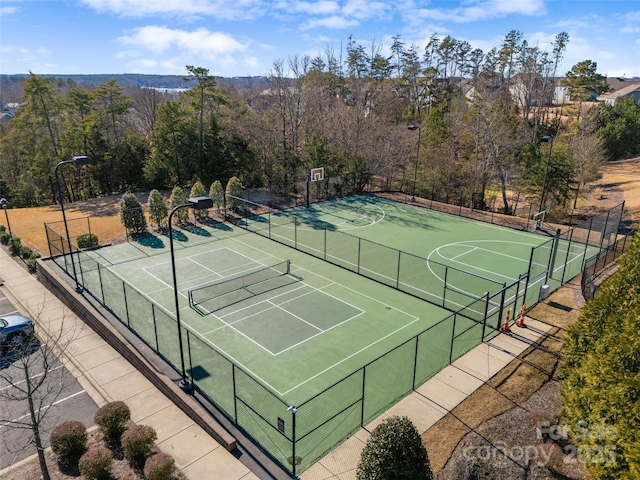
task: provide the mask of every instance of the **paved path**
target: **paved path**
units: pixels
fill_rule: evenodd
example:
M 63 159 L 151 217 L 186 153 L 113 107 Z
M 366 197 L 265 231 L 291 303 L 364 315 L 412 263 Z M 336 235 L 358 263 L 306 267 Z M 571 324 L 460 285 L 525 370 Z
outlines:
M 410 394 L 322 458 L 313 466 L 301 474 L 301 480 L 355 480 L 357 465 L 362 451 L 373 429 L 386 418 L 396 415 L 409 417 L 421 435 L 427 430 L 525 350 L 552 327 L 526 317 L 527 328 L 512 327 L 513 335 L 500 334 L 487 343 L 481 344 L 432 377 L 415 391 Z

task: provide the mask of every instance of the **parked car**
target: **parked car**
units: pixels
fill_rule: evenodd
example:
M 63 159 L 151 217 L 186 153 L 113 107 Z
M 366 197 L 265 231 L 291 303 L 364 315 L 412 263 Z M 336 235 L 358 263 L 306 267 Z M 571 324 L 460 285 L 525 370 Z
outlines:
M 5 346 L 17 347 L 23 344 L 25 340 L 32 336 L 34 332 L 33 322 L 27 317 L 19 315 L 11 315 L 0 317 L 0 345 Z

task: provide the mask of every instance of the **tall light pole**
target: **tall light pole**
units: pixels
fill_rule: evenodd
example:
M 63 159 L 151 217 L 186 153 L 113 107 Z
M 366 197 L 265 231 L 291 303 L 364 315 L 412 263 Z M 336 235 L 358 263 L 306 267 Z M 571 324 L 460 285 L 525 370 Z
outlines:
M 4 210 L 7 223 L 7 228 L 9 232 L 10 238 L 12 241 L 13 239 L 11 230 L 7 211 L 8 207 L 8 203 L 6 199 L 1 197 L 0 202 L 0 207 Z
M 54 173 L 57 187 L 58 195 L 62 213 L 64 226 L 68 244 L 72 266 L 74 279 L 76 283 L 76 292 L 81 293 L 83 289 L 79 282 L 73 257 L 73 251 L 68 228 L 64 207 L 64 204 L 58 174 L 58 168 L 63 165 L 68 164 L 73 164 L 82 165 L 92 163 L 88 156 L 76 156 L 69 160 L 61 161 L 55 166 Z
M 412 202 L 415 202 L 415 195 L 417 179 L 417 174 L 419 159 L 419 152 L 420 148 L 421 130 L 420 126 L 412 124 L 407 127 L 410 130 L 418 130 L 419 134 L 418 135 L 417 150 L 415 166 L 414 171 L 413 188 L 412 195 Z
M 184 359 L 180 315 L 179 301 L 175 263 L 175 259 L 173 242 L 172 223 L 172 217 L 177 210 L 184 208 L 193 208 L 197 210 L 207 209 L 213 207 L 213 200 L 205 196 L 200 197 L 195 197 L 188 199 L 187 203 L 176 206 L 171 211 L 168 217 L 171 260 L 174 294 L 176 317 L 178 332 L 178 338 L 181 363 L 181 376 L 182 374 L 181 388 L 187 392 L 191 391 L 193 386 L 186 376 L 186 372 Z
M 545 199 L 546 187 L 551 158 L 552 149 L 553 145 L 553 136 L 547 135 L 540 138 L 540 141 L 544 143 L 549 143 L 549 149 L 548 156 L 546 164 L 545 172 L 542 189 L 540 203 L 538 211 L 539 212 L 543 211 L 544 199 Z

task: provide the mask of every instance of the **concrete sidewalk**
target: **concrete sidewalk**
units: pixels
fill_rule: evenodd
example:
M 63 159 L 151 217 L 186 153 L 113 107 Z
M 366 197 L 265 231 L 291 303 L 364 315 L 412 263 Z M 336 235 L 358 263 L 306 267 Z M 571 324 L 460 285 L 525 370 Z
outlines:
M 56 337 L 61 330 L 71 339 L 65 356 L 61 359 L 87 392 L 99 406 L 119 399 L 129 405 L 133 422 L 151 426 L 156 430 L 158 448 L 174 457 L 177 466 L 189 480 L 209 480 L 213 478 L 250 480 L 259 478 L 248 468 L 175 405 L 130 363 L 121 356 L 24 268 L 0 248 L 0 275 L 4 281 L 4 288 L 7 295 L 21 312 L 34 320 L 38 336 L 44 343 L 49 336 Z M 0 472 L 0 479 L 9 473 L 12 466 Z
M 373 429 L 386 418 L 393 416 L 408 416 L 421 435 L 492 377 L 551 329 L 549 325 L 527 318 L 526 322 L 527 328 L 511 327 L 513 336 L 501 333 L 489 342 L 481 344 L 439 372 L 410 394 L 322 458 L 309 469 L 301 474 L 301 480 L 355 480 L 357 466 L 361 453 L 367 442 Z

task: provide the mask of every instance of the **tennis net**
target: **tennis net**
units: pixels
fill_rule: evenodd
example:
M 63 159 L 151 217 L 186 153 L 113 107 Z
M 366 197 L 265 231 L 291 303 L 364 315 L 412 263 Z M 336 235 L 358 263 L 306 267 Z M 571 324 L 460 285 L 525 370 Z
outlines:
M 244 275 L 228 279 L 219 280 L 211 284 L 193 289 L 188 292 L 189 303 L 191 307 L 196 307 L 204 303 L 229 294 L 267 281 L 290 273 L 290 260 L 286 260 L 276 264 L 258 269 Z

